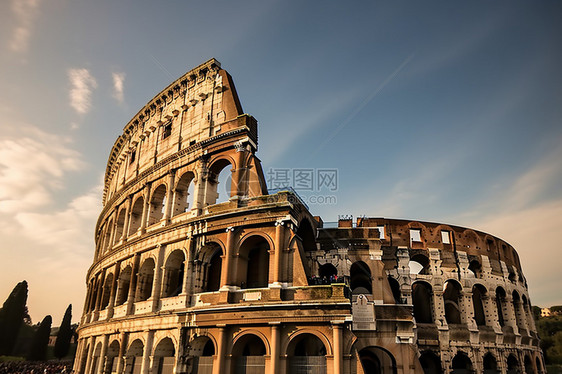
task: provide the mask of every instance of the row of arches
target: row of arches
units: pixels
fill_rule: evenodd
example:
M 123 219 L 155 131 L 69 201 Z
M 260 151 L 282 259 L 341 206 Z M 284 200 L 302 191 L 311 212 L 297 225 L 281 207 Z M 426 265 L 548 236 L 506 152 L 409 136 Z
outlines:
M 482 372 L 485 374 L 498 374 L 504 372 L 508 374 L 518 374 L 524 372 L 527 374 L 540 374 L 544 373 L 542 362 L 538 354 L 536 355 L 534 361 L 530 354 L 524 354 L 523 367 L 520 363 L 516 355 L 512 353 L 507 356 L 503 362 L 499 362 L 495 355 L 490 352 L 486 352 L 482 358 Z M 441 360 L 435 352 L 431 351 L 423 351 L 419 358 L 424 374 L 441 374 L 443 371 Z M 459 374 L 465 374 L 474 373 L 476 369 L 472 361 L 466 353 L 460 351 L 452 358 L 451 365 L 452 373 Z M 505 371 L 501 371 L 501 367 L 505 367 Z
M 467 305 L 463 305 L 467 302 L 464 296 L 462 287 L 458 281 L 450 279 L 445 282 L 442 298 L 445 321 L 450 324 L 472 323 L 468 320 L 472 318 L 476 326 L 492 326 L 495 322 L 501 327 L 515 324 L 519 329 L 534 330 L 533 318 L 530 304 L 525 295 L 520 296 L 518 292 L 514 290 L 509 299 L 503 287 L 497 287 L 495 291 L 495 298 L 489 296 L 488 291 L 482 284 L 474 284 L 471 294 L 472 310 L 467 312 Z M 412 300 L 414 317 L 418 323 L 434 323 L 436 318 L 433 287 L 425 281 L 415 281 L 412 286 Z
M 114 212 L 101 227 L 97 237 L 97 243 L 98 253 L 108 250 L 125 238 L 132 235 L 145 228 L 170 219 L 191 210 L 196 207 L 202 207 L 228 201 L 231 195 L 232 163 L 225 159 L 218 159 L 207 170 L 205 178 L 197 178 L 193 171 L 185 171 L 175 179 L 172 174 L 153 183 L 151 187 L 149 196 L 142 194 L 132 197 L 116 208 Z
M 225 265 L 223 259 L 225 255 L 222 246 L 214 242 L 208 242 L 195 252 L 189 262 L 185 250 L 177 249 L 171 252 L 165 259 L 161 271 L 157 266 L 158 260 L 154 257 L 146 257 L 139 265 L 137 270 L 133 262 L 120 269 L 119 267 L 105 274 L 101 273 L 90 281 L 86 301 L 86 312 L 97 310 L 103 310 L 110 306 L 119 306 L 128 301 L 133 302 L 141 302 L 153 298 L 163 298 L 174 297 L 182 294 L 189 295 L 204 292 L 211 292 L 218 291 L 221 285 Z M 268 287 L 269 278 L 270 244 L 263 236 L 253 235 L 244 240 L 241 244 L 236 254 L 236 260 L 233 266 L 235 270 L 235 279 L 231 282 L 243 288 L 263 288 Z
M 117 339 L 107 340 L 107 347 L 100 341 L 89 342 L 82 347 L 78 369 L 78 374 L 141 373 L 146 371 L 156 374 L 171 374 L 175 372 L 183 372 L 191 374 L 201 374 L 214 373 L 218 364 L 221 373 L 241 374 L 246 373 L 257 374 L 266 373 L 266 358 L 272 354 L 270 343 L 261 333 L 244 332 L 235 337 L 224 355 L 230 360 L 225 366 L 223 358 L 217 356 L 219 342 L 212 335 L 193 336 L 180 352 L 173 339 L 168 337 L 162 338 L 153 347 L 146 343 L 146 339 L 136 338 L 126 344 Z M 329 372 L 327 359 L 334 354 L 327 338 L 320 333 L 297 331 L 290 337 L 284 349 L 277 353 L 284 359 L 284 372 L 289 374 L 300 373 L 325 374 Z M 397 369 L 396 359 L 389 351 L 381 347 L 370 346 L 362 348 L 355 354 L 364 373 L 375 374 L 396 374 Z

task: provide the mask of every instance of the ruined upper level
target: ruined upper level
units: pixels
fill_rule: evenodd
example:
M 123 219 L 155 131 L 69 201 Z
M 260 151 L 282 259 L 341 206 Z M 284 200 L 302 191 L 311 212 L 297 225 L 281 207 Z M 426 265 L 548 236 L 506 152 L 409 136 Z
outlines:
M 110 153 L 104 179 L 103 202 L 104 206 L 112 196 L 123 187 L 159 163 L 164 162 L 178 152 L 198 151 L 204 143 L 233 131 L 242 129 L 246 130 L 250 141 L 255 149 L 257 142 L 257 122 L 251 117 L 244 114 L 231 77 L 214 58 L 204 63 L 191 70 L 173 82 L 147 103 L 129 122 L 125 127 L 122 135 L 118 137 Z

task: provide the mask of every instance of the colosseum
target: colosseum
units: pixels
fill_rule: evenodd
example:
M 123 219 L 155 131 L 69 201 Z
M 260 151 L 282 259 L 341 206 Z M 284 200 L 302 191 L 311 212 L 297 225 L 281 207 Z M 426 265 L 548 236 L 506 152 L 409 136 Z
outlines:
M 87 273 L 87 290 L 74 369 L 78 373 L 292 373 L 335 374 L 346 373 L 544 373 L 544 363 L 532 314 L 527 285 L 516 250 L 505 241 L 481 231 L 444 224 L 383 218 L 345 218 L 331 224 L 312 214 L 292 188 L 269 191 L 257 156 L 258 122 L 243 111 L 231 77 L 213 58 L 177 79 L 145 105 L 124 128 L 111 150 L 105 174 L 102 211 L 96 224 L 94 261 Z

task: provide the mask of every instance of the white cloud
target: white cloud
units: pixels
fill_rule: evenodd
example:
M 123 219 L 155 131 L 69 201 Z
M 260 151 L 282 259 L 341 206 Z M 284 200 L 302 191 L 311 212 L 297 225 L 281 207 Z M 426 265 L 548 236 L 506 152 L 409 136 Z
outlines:
M 71 141 L 66 138 L 44 132 L 36 128 L 29 127 L 22 129 L 18 136 L 9 136 L 5 134 L 5 138 L 0 140 L 0 195 L 0 213 L 14 213 L 45 206 L 52 203 L 52 192 L 63 187 L 63 178 L 67 172 L 79 170 L 84 164 L 80 154 L 69 147 Z
M 12 51 L 19 53 L 23 53 L 27 51 L 29 46 L 29 41 L 32 33 L 35 20 L 38 14 L 38 9 L 40 4 L 40 0 L 12 0 L 11 5 L 12 10 L 16 23 L 9 46 Z
M 113 84 L 113 96 L 117 101 L 121 105 L 124 101 L 124 87 L 125 73 L 117 73 L 113 72 L 112 74 Z
M 91 108 L 91 101 L 92 91 L 97 87 L 97 83 L 94 77 L 90 73 L 87 69 L 84 68 L 80 69 L 70 69 L 68 72 L 68 76 L 71 84 L 70 95 L 70 104 L 75 111 L 80 114 L 86 114 Z
M 48 133 L 33 126 L 21 125 L 6 128 L 0 141 L 0 244 L 0 297 L 7 296 L 15 284 L 25 278 L 30 283 L 28 305 L 34 321 L 39 321 L 45 314 L 52 314 L 55 321 L 59 321 L 68 303 L 74 304 L 74 320 L 78 320 L 84 298 L 84 275 L 92 259 L 94 244 L 94 226 L 101 207 L 101 178 L 97 186 L 84 190 L 77 191 L 70 179 L 71 175 L 82 171 L 86 166 L 82 155 L 72 147 L 72 141 L 69 137 Z

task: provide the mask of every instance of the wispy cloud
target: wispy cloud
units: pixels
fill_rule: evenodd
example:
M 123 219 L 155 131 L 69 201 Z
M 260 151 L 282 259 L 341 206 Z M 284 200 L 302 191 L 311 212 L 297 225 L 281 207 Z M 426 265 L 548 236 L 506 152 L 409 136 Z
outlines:
M 0 191 L 0 213 L 12 213 L 44 206 L 52 203 L 52 191 L 63 187 L 63 178 L 67 172 L 79 170 L 84 164 L 79 153 L 69 147 L 70 139 L 47 133 L 37 128 L 29 127 L 22 129 L 18 136 L 6 136 L 0 140 Z
M 0 294 L 7 294 L 17 282 L 26 279 L 30 284 L 30 296 L 28 305 L 35 321 L 45 314 L 52 314 L 58 320 L 65 309 L 53 310 L 53 305 L 64 306 L 71 303 L 79 309 L 83 301 L 83 285 L 68 286 L 68 279 L 81 279 L 91 259 L 95 221 L 101 207 L 101 181 L 94 187 L 78 190 L 70 178 L 87 167 L 82 154 L 73 148 L 72 138 L 47 132 L 36 127 L 25 124 L 5 128 L 3 137 L 0 141 L 0 253 Z M 54 292 L 62 289 L 66 292 Z
M 78 114 L 86 114 L 91 108 L 91 98 L 93 90 L 97 87 L 97 83 L 94 77 L 90 73 L 88 69 L 82 68 L 80 69 L 70 69 L 68 72 L 68 76 L 71 84 L 70 95 L 70 105 Z
M 123 104 L 124 100 L 124 87 L 125 73 L 122 72 L 118 73 L 114 72 L 112 73 L 113 85 L 113 96 L 117 101 L 119 104 Z
M 40 0 L 12 0 L 11 3 L 12 12 L 16 21 L 16 25 L 13 31 L 9 46 L 12 51 L 19 53 L 24 53 L 28 50 L 30 38 L 32 33 L 35 20 L 39 12 L 38 11 L 40 3 Z

